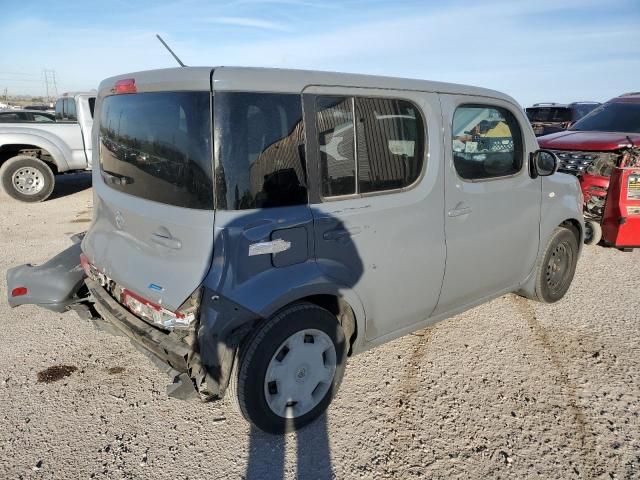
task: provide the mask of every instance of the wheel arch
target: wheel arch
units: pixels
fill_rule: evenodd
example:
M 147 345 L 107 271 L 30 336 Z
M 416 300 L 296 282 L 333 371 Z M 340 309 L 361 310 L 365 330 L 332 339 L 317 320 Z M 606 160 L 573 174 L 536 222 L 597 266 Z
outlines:
M 38 158 L 46 163 L 51 167 L 55 174 L 69 170 L 69 167 L 62 149 L 46 138 L 29 134 L 11 135 L 11 141 L 0 144 L 0 165 L 10 158 L 19 155 L 24 150 L 39 150 L 41 154 Z M 41 158 L 43 152 L 47 158 Z
M 576 238 L 578 245 L 579 251 L 581 252 L 583 246 L 584 240 L 584 224 L 574 218 L 567 218 L 557 226 L 564 227 L 570 229 Z

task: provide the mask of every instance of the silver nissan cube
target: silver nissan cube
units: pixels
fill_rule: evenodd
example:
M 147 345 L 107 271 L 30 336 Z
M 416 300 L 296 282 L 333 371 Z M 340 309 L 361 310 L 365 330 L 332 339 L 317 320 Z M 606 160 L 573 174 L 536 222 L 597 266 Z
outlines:
M 546 303 L 559 301 L 570 287 L 583 240 L 582 198 L 576 178 L 556 172 L 555 154 L 540 149 L 523 110 L 509 96 L 486 89 L 426 81 L 308 71 L 219 67 L 170 69 L 133 73 L 103 80 L 99 89 L 93 131 L 94 216 L 89 231 L 75 237 L 73 245 L 43 265 L 15 267 L 7 273 L 10 305 L 35 304 L 57 312 L 74 310 L 101 329 L 131 337 L 172 376 L 168 394 L 181 398 L 194 395 L 208 401 L 232 394 L 243 416 L 257 427 L 275 433 L 298 428 L 318 417 L 328 406 L 340 385 L 348 357 L 419 329 L 510 292 Z

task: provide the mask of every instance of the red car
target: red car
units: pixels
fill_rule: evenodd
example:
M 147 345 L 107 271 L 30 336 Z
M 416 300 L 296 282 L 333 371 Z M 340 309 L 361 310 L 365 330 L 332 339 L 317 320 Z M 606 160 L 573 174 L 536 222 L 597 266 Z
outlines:
M 601 235 L 600 223 L 603 217 L 610 177 L 614 167 L 619 165 L 621 154 L 630 147 L 640 147 L 640 92 L 622 95 L 603 104 L 577 122 L 566 131 L 544 136 L 538 138 L 540 147 L 554 151 L 559 159 L 559 172 L 578 174 L 584 198 L 584 211 L 586 223 L 585 243 L 598 243 Z
M 574 124 L 568 130 L 548 135 L 538 137 L 538 142 L 541 148 L 554 151 L 559 159 L 559 171 L 581 175 L 596 160 L 606 161 L 610 159 L 616 160 L 620 153 L 620 149 L 631 144 L 640 145 L 640 91 L 619 96 L 601 105 Z

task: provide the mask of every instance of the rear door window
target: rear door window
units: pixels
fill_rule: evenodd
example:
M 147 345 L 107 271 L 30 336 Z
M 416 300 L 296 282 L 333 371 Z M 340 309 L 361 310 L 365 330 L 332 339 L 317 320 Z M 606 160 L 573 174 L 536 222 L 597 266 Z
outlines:
M 115 190 L 152 201 L 193 209 L 213 209 L 213 193 L 211 147 L 210 92 L 155 92 L 129 95 L 117 95 L 106 97 L 103 102 L 99 122 L 100 167 L 105 183 Z
M 320 96 L 316 98 L 316 122 L 320 162 L 321 192 L 323 197 L 330 197 L 381 192 L 406 188 L 415 182 L 421 174 L 424 162 L 425 128 L 420 112 L 411 102 L 399 99 L 370 97 L 342 97 Z
M 490 106 L 474 105 L 465 105 L 457 108 L 454 114 L 452 129 L 452 146 L 455 169 L 461 178 L 469 180 L 486 179 L 511 175 L 520 171 L 523 165 L 522 142 L 522 135 L 518 122 L 512 113 L 503 108 Z
M 232 210 L 277 207 L 305 204 L 307 200 L 307 192 L 304 150 L 304 130 L 300 95 L 288 94 L 241 92 L 219 92 L 215 94 L 214 111 L 216 158 L 216 190 L 217 208 Z
M 365 193 L 399 189 L 411 185 L 421 173 L 423 161 L 424 127 L 419 113 L 414 105 L 407 101 L 394 99 L 376 98 L 356 98 L 355 102 L 358 129 L 357 134 L 358 192 Z
M 327 197 L 356 194 L 356 164 L 355 157 L 353 101 L 352 97 L 319 97 L 316 102 L 316 121 L 318 136 L 322 188 L 322 196 Z

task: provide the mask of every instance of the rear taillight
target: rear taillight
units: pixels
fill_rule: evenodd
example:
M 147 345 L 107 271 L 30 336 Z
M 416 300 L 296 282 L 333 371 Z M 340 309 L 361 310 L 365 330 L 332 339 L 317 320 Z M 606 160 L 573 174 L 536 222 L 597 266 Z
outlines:
M 12 288 L 11 295 L 12 297 L 16 297 L 23 296 L 28 294 L 28 289 L 25 287 L 17 287 L 13 289 Z
M 84 271 L 87 276 L 91 277 L 91 273 L 90 266 L 88 259 L 84 253 L 80 253 L 80 264 Z
M 195 319 L 199 306 L 201 294 L 200 288 L 190 296 L 177 311 L 173 312 L 140 296 L 130 290 L 122 289 L 121 298 L 121 303 L 126 307 L 134 314 L 138 316 L 162 327 L 171 329 L 188 327 Z
M 136 93 L 137 91 L 135 79 L 121 79 L 116 82 L 112 92 L 117 94 L 132 93 Z

